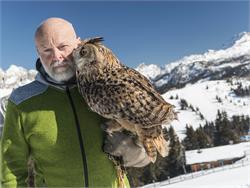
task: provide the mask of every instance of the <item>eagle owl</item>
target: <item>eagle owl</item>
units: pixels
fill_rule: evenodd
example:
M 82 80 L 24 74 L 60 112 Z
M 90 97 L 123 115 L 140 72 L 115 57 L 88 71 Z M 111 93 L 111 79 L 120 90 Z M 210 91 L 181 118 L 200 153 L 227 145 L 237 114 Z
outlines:
M 144 146 L 145 150 L 153 163 L 155 162 L 157 155 L 157 151 L 164 157 L 168 155 L 168 142 L 163 138 L 162 124 L 168 124 L 173 120 L 177 118 L 177 114 L 174 110 L 174 106 L 166 102 L 154 88 L 148 79 L 135 70 L 123 65 L 111 51 L 101 43 L 104 40 L 100 37 L 83 40 L 73 52 L 73 57 L 76 68 L 76 75 L 78 87 L 81 94 L 91 109 L 91 110 L 110 120 L 105 123 L 107 133 L 108 132 L 120 131 L 125 129 L 137 135 L 139 141 Z

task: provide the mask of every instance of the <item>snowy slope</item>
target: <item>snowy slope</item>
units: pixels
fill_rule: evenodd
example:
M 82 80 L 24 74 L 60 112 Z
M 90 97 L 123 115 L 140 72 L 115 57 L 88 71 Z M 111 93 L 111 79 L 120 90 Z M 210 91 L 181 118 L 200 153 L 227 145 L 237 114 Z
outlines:
M 250 186 L 250 165 L 245 166 L 233 168 L 230 168 L 226 170 L 221 169 L 217 169 L 215 170 L 219 172 L 209 172 L 207 175 L 205 170 L 203 173 L 205 174 L 198 177 L 187 179 L 184 175 L 177 178 L 183 179 L 177 183 L 169 184 L 168 185 L 168 181 L 144 186 L 144 188 L 152 188 L 156 187 L 167 188 L 249 188 Z
M 185 128 L 186 124 L 191 125 L 195 128 L 199 127 L 200 124 L 203 125 L 207 119 L 207 121 L 214 121 L 218 110 L 227 112 L 229 117 L 233 115 L 250 115 L 250 97 L 236 97 L 231 91 L 232 85 L 224 80 L 219 80 L 215 81 L 206 81 L 199 83 L 187 85 L 186 87 L 180 89 L 172 90 L 164 94 L 163 95 L 164 99 L 170 103 L 176 106 L 176 108 L 179 112 L 179 121 L 174 121 L 172 124 L 181 140 L 185 135 Z M 180 110 L 180 99 L 184 99 L 195 108 L 198 107 L 200 113 L 202 113 L 205 119 L 202 120 L 197 112 L 194 112 L 190 109 L 184 110 Z M 241 81 L 245 86 L 250 85 L 250 80 L 240 79 L 242 80 L 237 79 L 232 82 L 237 82 Z M 219 103 L 216 99 L 216 95 L 222 99 L 222 103 Z M 174 96 L 178 95 L 179 99 L 175 99 L 170 100 L 171 96 L 176 97 Z

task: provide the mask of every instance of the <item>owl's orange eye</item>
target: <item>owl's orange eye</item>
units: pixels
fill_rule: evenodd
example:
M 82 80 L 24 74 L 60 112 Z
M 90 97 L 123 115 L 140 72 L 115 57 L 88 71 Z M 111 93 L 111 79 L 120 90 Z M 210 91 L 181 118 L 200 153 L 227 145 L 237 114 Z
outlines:
M 87 51 L 83 46 L 80 51 L 80 55 L 83 56 L 85 56 L 87 53 Z

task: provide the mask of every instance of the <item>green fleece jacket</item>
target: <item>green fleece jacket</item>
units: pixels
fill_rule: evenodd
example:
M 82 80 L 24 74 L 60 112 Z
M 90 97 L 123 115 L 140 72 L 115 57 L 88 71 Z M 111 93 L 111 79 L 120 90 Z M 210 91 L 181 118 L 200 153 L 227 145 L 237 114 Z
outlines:
M 35 164 L 36 174 L 36 186 L 55 187 L 84 187 L 86 182 L 85 178 L 87 172 L 89 187 L 117 187 L 117 181 L 116 172 L 113 164 L 102 150 L 103 138 L 103 134 L 100 125 L 103 120 L 100 116 L 95 113 L 90 111 L 83 99 L 78 92 L 77 87 L 70 88 L 68 92 L 48 85 L 46 86 L 37 81 L 31 83 L 18 89 L 13 92 L 8 103 L 3 133 L 1 140 L 1 153 L 2 157 L 1 172 L 1 182 L 3 187 L 11 187 L 28 186 L 25 182 L 27 175 L 27 161 L 29 156 L 32 156 Z M 83 156 L 80 142 L 82 142 L 86 160 L 83 160 Z M 76 126 L 77 120 L 80 127 L 80 137 Z M 73 103 L 73 109 L 70 100 L 70 95 Z M 74 115 L 74 108 L 76 113 Z M 128 182 L 126 178 L 127 186 Z

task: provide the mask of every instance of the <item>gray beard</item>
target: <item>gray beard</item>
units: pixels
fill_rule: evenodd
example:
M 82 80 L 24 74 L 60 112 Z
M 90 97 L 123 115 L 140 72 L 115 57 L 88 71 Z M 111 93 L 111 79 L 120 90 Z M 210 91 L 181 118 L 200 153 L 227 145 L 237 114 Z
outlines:
M 53 79 L 58 82 L 62 82 L 70 80 L 75 74 L 75 69 L 73 65 L 73 63 L 67 63 L 69 64 L 69 65 L 67 69 L 65 71 L 61 72 L 57 72 L 52 68 L 46 67 L 42 62 L 42 64 L 44 68 L 44 69 L 49 76 Z M 72 64 L 72 66 L 70 65 Z

